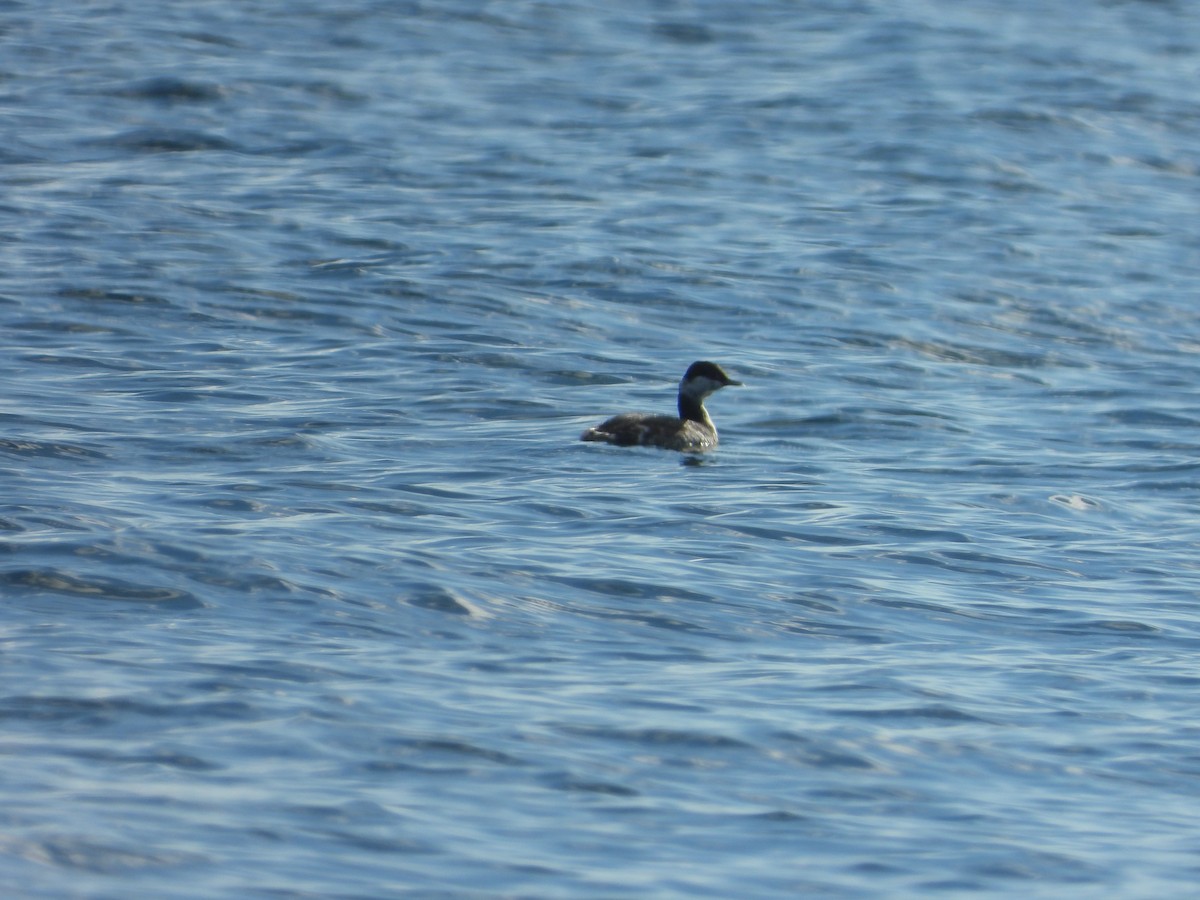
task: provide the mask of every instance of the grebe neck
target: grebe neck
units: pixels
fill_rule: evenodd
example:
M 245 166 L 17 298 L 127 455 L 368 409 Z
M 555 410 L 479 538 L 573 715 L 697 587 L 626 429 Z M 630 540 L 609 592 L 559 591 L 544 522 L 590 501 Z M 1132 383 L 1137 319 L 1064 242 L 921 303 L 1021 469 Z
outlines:
M 680 391 L 678 399 L 678 410 L 680 419 L 697 422 L 712 428 L 712 423 L 701 399 Z

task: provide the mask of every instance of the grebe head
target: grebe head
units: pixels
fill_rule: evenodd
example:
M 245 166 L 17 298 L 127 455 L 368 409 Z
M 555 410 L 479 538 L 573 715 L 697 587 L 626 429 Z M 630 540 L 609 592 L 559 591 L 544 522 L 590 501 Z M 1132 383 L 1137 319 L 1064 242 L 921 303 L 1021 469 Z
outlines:
M 705 361 L 697 361 L 690 366 L 681 380 L 679 390 L 681 395 L 700 401 L 721 388 L 728 386 L 741 386 L 742 382 L 731 379 L 716 363 Z

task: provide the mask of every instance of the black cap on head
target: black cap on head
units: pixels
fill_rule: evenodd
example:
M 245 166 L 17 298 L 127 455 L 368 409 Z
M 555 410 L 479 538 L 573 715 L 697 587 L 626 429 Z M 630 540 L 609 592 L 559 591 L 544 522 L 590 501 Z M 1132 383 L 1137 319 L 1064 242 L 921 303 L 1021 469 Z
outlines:
M 707 361 L 696 361 L 690 365 L 683 379 L 688 380 L 698 377 L 703 377 L 716 382 L 724 386 L 738 386 L 743 383 L 731 379 L 717 364 Z

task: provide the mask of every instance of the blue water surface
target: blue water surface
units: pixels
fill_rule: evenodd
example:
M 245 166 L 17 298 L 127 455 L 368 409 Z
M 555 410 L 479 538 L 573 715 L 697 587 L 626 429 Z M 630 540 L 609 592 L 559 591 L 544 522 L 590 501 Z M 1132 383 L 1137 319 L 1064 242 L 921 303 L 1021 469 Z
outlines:
M 80 3 L 0 2 L 0 723 L 0 891 L 12 897 L 1192 897 L 1200 860 L 1200 521 L 1200 238 L 1200 9 L 1184 3 L 898 0 L 586 2 Z M 623 409 L 671 410 L 678 376 L 693 359 L 714 359 L 745 384 L 709 401 L 723 445 L 704 457 L 579 443 L 581 429 Z

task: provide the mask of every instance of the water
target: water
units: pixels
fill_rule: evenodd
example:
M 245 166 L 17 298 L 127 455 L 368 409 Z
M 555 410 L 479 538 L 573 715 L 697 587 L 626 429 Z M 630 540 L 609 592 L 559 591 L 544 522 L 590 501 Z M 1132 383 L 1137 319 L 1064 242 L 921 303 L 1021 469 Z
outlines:
M 0 228 L 2 627 L 0 886 L 12 897 L 271 897 L 1190 896 L 1200 875 L 1197 552 L 1200 243 L 1196 240 L 1200 15 L 1189 4 L 981 2 L 335 3 L 29 4 L 0 6 Z M 703 459 L 578 443 L 583 427 L 624 409 L 668 410 L 682 369 L 705 357 L 748 384 L 712 398 L 723 447 Z

